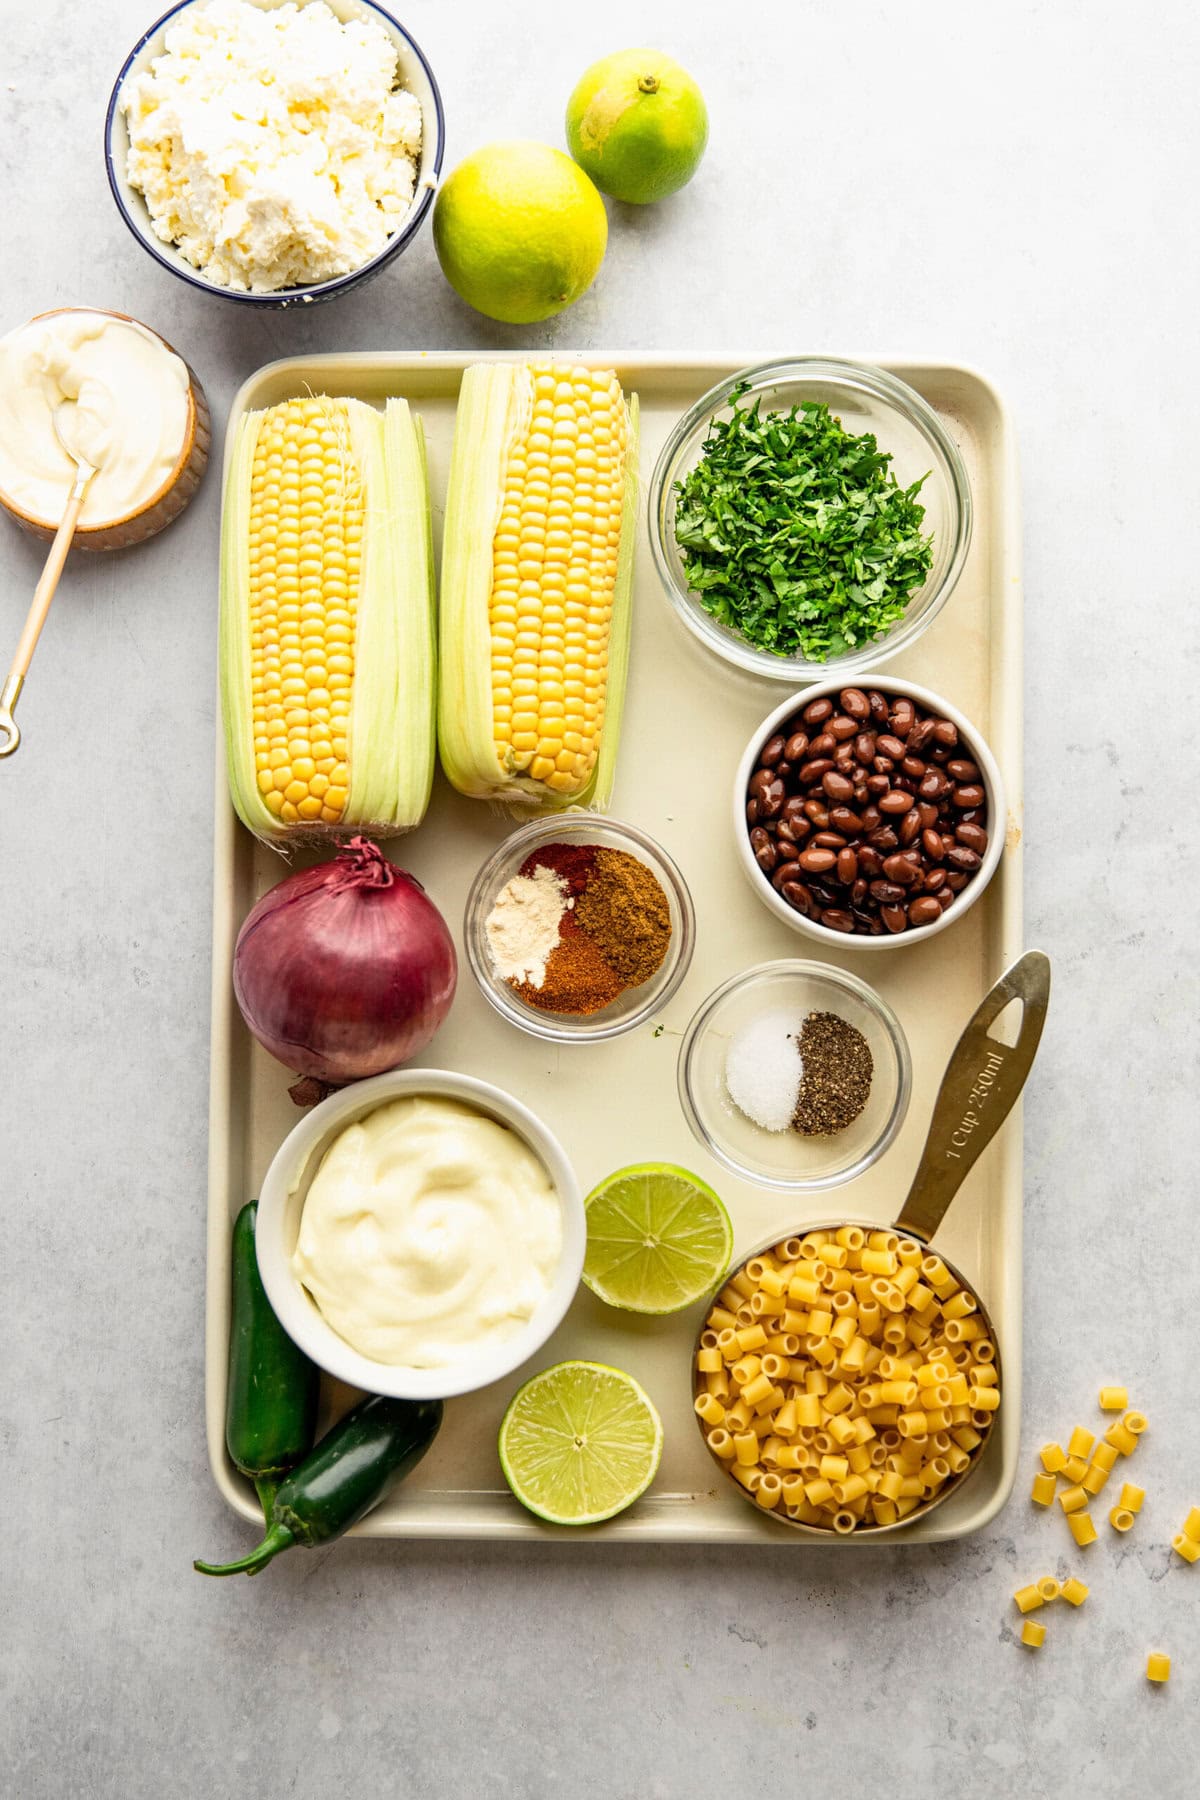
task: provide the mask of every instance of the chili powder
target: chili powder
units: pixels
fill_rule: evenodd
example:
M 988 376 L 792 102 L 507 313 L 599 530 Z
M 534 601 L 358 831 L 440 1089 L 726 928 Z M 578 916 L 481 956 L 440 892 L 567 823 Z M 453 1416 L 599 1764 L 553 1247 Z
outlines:
M 566 885 L 569 898 L 576 899 L 584 892 L 595 870 L 597 857 L 596 846 L 565 843 L 550 843 L 532 851 L 519 868 L 518 873 L 521 877 L 531 878 L 538 867 L 550 868 Z

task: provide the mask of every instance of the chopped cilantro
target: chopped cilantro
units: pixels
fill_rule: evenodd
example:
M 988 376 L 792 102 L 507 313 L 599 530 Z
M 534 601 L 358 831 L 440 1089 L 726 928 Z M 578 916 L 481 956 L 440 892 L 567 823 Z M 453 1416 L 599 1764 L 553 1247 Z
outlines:
M 873 434 L 852 435 L 824 404 L 810 403 L 760 417 L 760 400 L 739 405 L 749 383 L 734 388 L 731 416 L 713 419 L 697 465 L 676 485 L 675 531 L 690 587 L 710 614 L 756 647 L 772 654 L 822 662 L 882 636 L 901 616 L 932 568 L 932 535 L 921 535 L 925 512 L 917 497 L 926 476 L 902 490 Z

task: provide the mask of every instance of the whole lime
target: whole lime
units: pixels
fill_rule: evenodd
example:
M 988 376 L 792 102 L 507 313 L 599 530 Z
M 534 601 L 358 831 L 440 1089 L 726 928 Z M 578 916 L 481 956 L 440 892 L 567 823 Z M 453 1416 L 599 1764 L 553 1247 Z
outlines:
M 590 286 L 602 264 L 607 240 L 607 217 L 602 199 L 582 169 L 561 151 L 533 140 L 506 140 L 482 147 L 458 165 L 439 190 L 433 217 L 434 244 L 444 274 L 461 298 L 486 316 L 506 323 L 525 324 L 544 320 L 575 302 Z
M 602 191 L 621 201 L 640 204 L 660 200 L 681 188 L 694 176 L 707 144 L 708 120 L 704 99 L 693 78 L 677 63 L 655 50 L 633 49 L 606 57 L 587 69 L 568 101 L 566 128 L 571 154 Z

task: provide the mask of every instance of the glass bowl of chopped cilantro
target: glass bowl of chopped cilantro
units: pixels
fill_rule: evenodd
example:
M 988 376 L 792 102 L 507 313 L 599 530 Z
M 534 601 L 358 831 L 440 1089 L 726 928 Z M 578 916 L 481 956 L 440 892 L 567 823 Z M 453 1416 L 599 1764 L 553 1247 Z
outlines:
M 863 673 L 910 645 L 934 621 L 959 579 L 971 537 L 971 495 L 963 461 L 942 420 L 916 391 L 882 368 L 809 356 L 750 368 L 720 383 L 682 417 L 664 447 L 651 478 L 648 513 L 652 552 L 664 589 L 684 623 L 706 647 L 746 671 L 795 683 Z

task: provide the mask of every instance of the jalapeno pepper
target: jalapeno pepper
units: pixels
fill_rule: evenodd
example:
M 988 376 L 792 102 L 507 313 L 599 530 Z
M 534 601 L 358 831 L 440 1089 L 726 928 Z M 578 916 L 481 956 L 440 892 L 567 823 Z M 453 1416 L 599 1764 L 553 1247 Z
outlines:
M 286 1333 L 269 1303 L 258 1268 L 255 1242 L 257 1202 L 253 1200 L 241 1209 L 234 1226 L 232 1249 L 232 1296 L 225 1439 L 232 1462 L 254 1482 L 267 1519 L 278 1480 L 309 1453 L 315 1436 L 319 1371 Z
M 196 1561 L 193 1568 L 207 1575 L 255 1574 L 280 1552 L 298 1544 L 309 1548 L 335 1539 L 376 1506 L 421 1459 L 437 1434 L 444 1413 L 441 1400 L 416 1401 L 376 1396 L 365 1399 L 337 1422 L 298 1468 L 285 1478 L 275 1493 L 265 1537 L 247 1556 L 222 1566 Z

